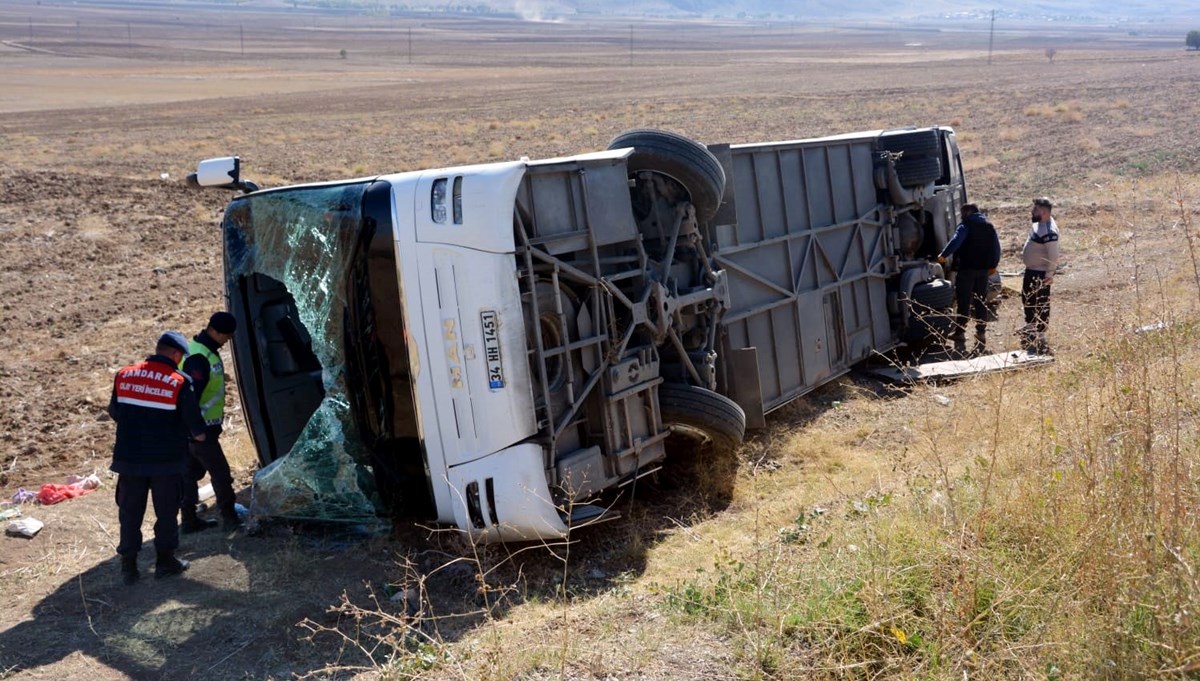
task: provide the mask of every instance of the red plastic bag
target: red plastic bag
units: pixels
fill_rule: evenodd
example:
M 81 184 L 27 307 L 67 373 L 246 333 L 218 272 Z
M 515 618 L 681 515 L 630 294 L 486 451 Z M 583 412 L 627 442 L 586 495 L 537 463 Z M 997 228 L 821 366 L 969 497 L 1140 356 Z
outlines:
M 92 491 L 80 484 L 76 483 L 71 485 L 63 484 L 47 484 L 43 485 L 37 495 L 38 502 L 43 505 L 50 505 L 58 503 L 67 499 L 73 499 L 84 495 Z

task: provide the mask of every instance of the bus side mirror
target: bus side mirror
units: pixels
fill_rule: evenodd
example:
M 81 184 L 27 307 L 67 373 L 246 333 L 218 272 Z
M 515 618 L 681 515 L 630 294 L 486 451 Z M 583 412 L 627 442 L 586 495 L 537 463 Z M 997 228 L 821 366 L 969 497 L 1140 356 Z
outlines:
M 188 185 L 194 187 L 215 187 L 240 190 L 246 193 L 256 191 L 260 188 L 254 182 L 240 179 L 240 158 L 236 156 L 231 156 L 203 160 L 198 164 L 196 172 L 188 175 L 187 180 Z

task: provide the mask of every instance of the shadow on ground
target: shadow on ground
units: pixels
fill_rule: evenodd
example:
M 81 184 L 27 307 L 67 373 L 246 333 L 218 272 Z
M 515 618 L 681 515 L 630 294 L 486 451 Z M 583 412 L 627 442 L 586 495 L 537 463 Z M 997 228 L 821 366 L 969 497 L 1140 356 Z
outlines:
M 319 668 L 340 656 L 341 650 L 318 650 L 298 636 L 295 624 L 306 617 L 321 618 L 328 604 L 335 601 L 344 586 L 352 593 L 375 562 L 355 561 L 347 571 L 347 555 L 325 540 L 269 539 L 218 536 L 215 532 L 186 538 L 179 554 L 193 563 L 183 576 L 160 579 L 153 578 L 153 548 L 147 546 L 141 554 L 142 579 L 132 587 L 121 584 L 116 556 L 66 580 L 33 608 L 32 617 L 0 633 L 0 674 L 39 670 L 58 678 L 78 676 L 79 667 L 69 661 L 62 668 L 52 666 L 78 653 L 130 678 L 181 678 L 206 675 L 212 678 L 290 676 Z
M 382 663 L 387 655 L 425 641 L 452 642 L 528 600 L 589 599 L 644 571 L 648 550 L 668 532 L 719 512 L 728 503 L 738 462 L 732 456 L 717 462 L 710 451 L 676 450 L 661 473 L 640 479 L 609 500 L 618 518 L 575 533 L 570 543 L 472 546 L 456 532 L 403 525 L 389 534 L 370 534 L 341 526 L 268 525 L 261 536 L 221 535 L 217 529 L 183 537 L 178 555 L 191 561 L 191 569 L 180 577 L 153 579 L 153 551 L 149 536 L 141 557 L 142 580 L 130 587 L 121 583 L 116 555 L 66 579 L 33 607 L 29 618 L 0 633 L 0 677 L 75 678 L 86 670 L 96 678 L 289 678 L 306 675 L 328 677 Z M 115 508 L 97 504 L 99 514 L 116 513 Z

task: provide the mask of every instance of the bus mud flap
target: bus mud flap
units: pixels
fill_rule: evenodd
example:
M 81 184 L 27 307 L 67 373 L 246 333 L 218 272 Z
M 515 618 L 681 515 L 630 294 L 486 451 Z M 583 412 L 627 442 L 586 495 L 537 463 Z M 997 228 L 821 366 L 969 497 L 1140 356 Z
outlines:
M 736 402 L 745 412 L 747 429 L 760 429 L 766 427 L 756 347 L 731 350 L 725 350 L 723 358 L 725 367 L 724 375 L 727 383 L 724 392 Z

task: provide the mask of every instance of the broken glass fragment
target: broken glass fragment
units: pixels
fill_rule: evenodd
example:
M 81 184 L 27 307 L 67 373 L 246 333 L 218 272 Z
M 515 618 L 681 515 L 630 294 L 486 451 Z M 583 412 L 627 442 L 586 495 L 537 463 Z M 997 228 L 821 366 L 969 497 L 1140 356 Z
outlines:
M 362 523 L 377 521 L 381 507 L 367 453 L 351 413 L 346 389 L 343 317 L 346 304 L 346 281 L 361 231 L 361 199 L 366 183 L 301 187 L 249 195 L 232 202 L 225 215 L 226 281 L 232 307 L 242 309 L 254 329 L 234 352 L 251 354 L 250 362 L 238 361 L 239 368 L 253 367 L 254 378 L 247 378 L 247 418 L 263 463 L 276 456 L 254 476 L 251 516 Z

